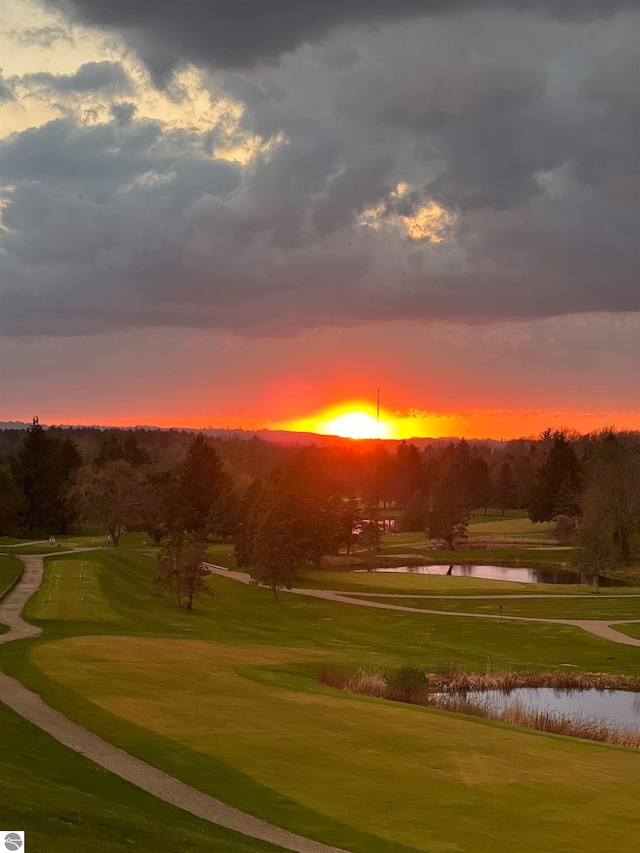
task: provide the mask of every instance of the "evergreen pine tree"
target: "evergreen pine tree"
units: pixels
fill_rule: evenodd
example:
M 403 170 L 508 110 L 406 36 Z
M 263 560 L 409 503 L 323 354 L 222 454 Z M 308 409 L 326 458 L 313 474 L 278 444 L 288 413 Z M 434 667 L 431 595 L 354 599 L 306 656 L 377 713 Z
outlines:
M 504 517 L 506 508 L 512 506 L 516 496 L 516 489 L 513 471 L 509 463 L 505 462 L 501 467 L 496 486 L 495 495 L 497 504 L 502 510 L 502 514 Z
M 565 495 L 569 493 L 579 495 L 582 490 L 582 473 L 580 463 L 571 444 L 565 437 L 563 433 L 555 433 L 553 443 L 545 462 L 538 471 L 532 493 L 529 509 L 529 516 L 533 522 L 550 521 L 556 513 L 562 489 Z

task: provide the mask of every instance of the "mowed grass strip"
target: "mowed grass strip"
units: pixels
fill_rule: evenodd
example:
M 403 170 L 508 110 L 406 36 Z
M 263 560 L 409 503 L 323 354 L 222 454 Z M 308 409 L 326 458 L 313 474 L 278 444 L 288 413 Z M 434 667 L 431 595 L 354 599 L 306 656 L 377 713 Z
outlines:
M 382 545 L 379 552 L 382 556 L 413 555 L 423 557 L 426 564 L 437 564 L 490 565 L 552 569 L 569 565 L 573 550 L 569 547 L 547 546 L 531 547 L 520 545 L 515 547 L 507 545 L 494 545 L 455 551 L 436 549 L 427 549 L 416 546 L 396 545 L 390 542 Z
M 555 524 L 546 522 L 534 524 L 528 517 L 503 517 L 494 515 L 489 517 L 479 516 L 471 516 L 468 529 L 470 536 L 512 536 L 516 537 L 529 536 L 535 539 L 540 539 L 554 529 Z
M 15 556 L 11 554 L 0 554 L 0 596 L 12 586 L 21 573 L 22 565 L 19 559 Z
M 27 850 L 44 852 L 72 850 L 76 853 L 112 853 L 134 850 L 138 853 L 181 853 L 186 850 L 199 853 L 277 853 L 282 848 L 249 839 L 201 820 L 163 802 L 122 780 L 65 747 L 0 703 L 0 816 L 5 827 L 15 826 L 25 830 Z
M 578 598 L 559 597 L 547 598 L 492 598 L 488 600 L 471 599 L 413 598 L 409 596 L 393 596 L 377 599 L 386 603 L 432 610 L 499 615 L 501 605 L 504 616 L 519 616 L 531 618 L 553 619 L 592 620 L 640 619 L 640 590 L 635 590 L 639 597 L 624 596 L 619 598 L 592 596 L 585 595 Z M 372 600 L 355 595 L 351 597 L 361 600 Z
M 72 547 L 65 544 L 58 543 L 54 546 L 52 546 L 45 542 L 46 543 L 41 543 L 25 545 L 19 545 L 12 549 L 12 552 L 18 555 L 24 556 L 29 555 L 41 555 L 50 554 L 53 552 L 66 552 L 73 549 Z
M 110 621 L 116 618 L 100 586 L 100 564 L 84 556 L 82 560 L 56 559 L 53 569 L 46 572 L 41 587 L 31 600 L 31 606 L 38 614 L 39 620 L 70 620 L 92 622 Z
M 522 850 L 599 851 L 604 837 L 621 849 L 632 849 L 640 816 L 637 788 L 640 759 L 633 751 L 577 742 L 381 701 L 349 696 L 328 689 L 306 692 L 302 676 L 295 691 L 277 683 L 277 666 L 311 663 L 323 656 L 310 650 L 228 646 L 202 642 L 87 636 L 39 645 L 33 652 L 34 663 L 57 681 L 116 716 L 146 727 L 191 751 L 223 761 L 280 795 L 328 818 L 395 844 L 430 853 Z M 245 678 L 245 671 L 266 666 L 270 677 L 264 681 Z
M 501 508 L 491 507 L 487 507 L 487 509 L 478 509 L 472 510 L 470 517 L 470 522 L 475 523 L 490 523 L 495 520 L 513 519 L 514 520 L 525 519 L 529 520 L 527 509 L 515 509 L 507 508 L 503 511 Z
M 640 624 L 614 624 L 612 627 L 618 631 L 627 635 L 634 638 L 640 639 Z

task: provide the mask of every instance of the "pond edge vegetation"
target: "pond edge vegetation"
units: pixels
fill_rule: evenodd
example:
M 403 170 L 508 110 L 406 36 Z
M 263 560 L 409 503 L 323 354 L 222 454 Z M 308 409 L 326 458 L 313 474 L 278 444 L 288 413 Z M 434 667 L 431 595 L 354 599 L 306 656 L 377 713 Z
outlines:
M 467 693 L 499 690 L 507 694 L 517 688 L 549 688 L 568 691 L 575 690 L 622 690 L 640 692 L 640 677 L 605 673 L 490 670 L 483 672 L 469 672 L 453 667 L 443 667 L 435 672 L 428 672 L 416 667 L 405 667 L 387 670 L 375 667 L 360 668 L 350 675 L 336 668 L 325 667 L 320 671 L 319 680 L 325 685 L 353 693 L 455 713 L 484 718 L 550 733 L 632 748 L 640 749 L 640 728 L 618 725 L 609 720 L 573 715 L 528 707 L 517 701 L 498 712 L 487 700 L 467 697 Z

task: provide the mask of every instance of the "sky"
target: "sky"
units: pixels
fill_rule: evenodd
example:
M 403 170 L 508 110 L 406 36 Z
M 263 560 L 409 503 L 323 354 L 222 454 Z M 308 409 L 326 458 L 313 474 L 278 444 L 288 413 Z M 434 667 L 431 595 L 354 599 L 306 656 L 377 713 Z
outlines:
M 233 0 L 136 0 L 14 0 L 0 4 L 0 420 L 137 425 L 340 430 L 344 414 L 367 413 L 372 431 L 379 389 L 383 436 L 520 437 L 565 427 L 585 432 L 606 427 L 640 429 L 640 12 L 636 0 L 393 0 Z

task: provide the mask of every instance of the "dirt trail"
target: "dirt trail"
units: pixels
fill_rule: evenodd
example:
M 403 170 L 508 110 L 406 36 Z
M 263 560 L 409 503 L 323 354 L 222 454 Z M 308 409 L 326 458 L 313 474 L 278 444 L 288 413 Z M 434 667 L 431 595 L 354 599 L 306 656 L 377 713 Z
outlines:
M 35 693 L 10 676 L 0 672 L 0 697 L 3 703 L 66 746 L 151 794 L 198 817 L 249 837 L 273 843 L 283 849 L 297 853 L 347 853 L 347 851 L 307 839 L 270 824 L 205 794 L 114 746 L 51 708 Z M 29 597 L 39 588 L 43 573 L 43 557 L 53 555 L 21 556 L 24 566 L 22 578 L 14 589 L 0 604 L 0 622 L 8 626 L 10 631 L 0 636 L 1 643 L 38 636 L 43 630 L 26 622 L 20 614 Z
M 640 647 L 640 639 L 634 638 L 615 630 L 612 625 L 640 623 L 640 619 L 628 620 L 621 619 L 605 620 L 574 620 L 566 619 L 499 615 L 426 609 L 382 602 L 376 600 L 353 598 L 359 592 L 346 592 L 301 588 L 293 587 L 292 593 L 359 606 L 441 616 L 453 616 L 457 617 L 552 623 L 579 627 L 587 632 L 617 643 Z M 251 577 L 247 573 L 229 570 L 212 564 L 207 564 L 214 574 L 229 577 L 243 583 L 250 583 Z M 525 597 L 536 598 L 539 596 L 531 595 Z M 457 598 L 456 595 L 448 598 Z

